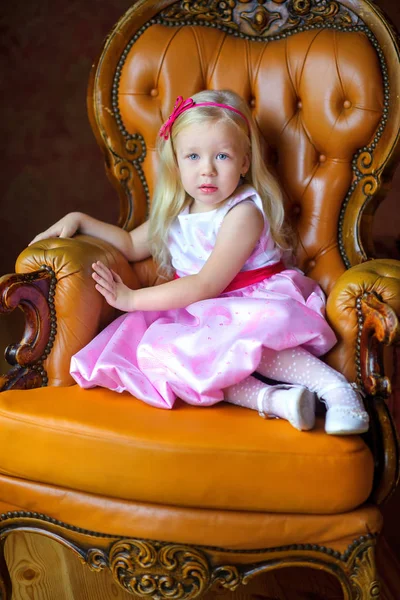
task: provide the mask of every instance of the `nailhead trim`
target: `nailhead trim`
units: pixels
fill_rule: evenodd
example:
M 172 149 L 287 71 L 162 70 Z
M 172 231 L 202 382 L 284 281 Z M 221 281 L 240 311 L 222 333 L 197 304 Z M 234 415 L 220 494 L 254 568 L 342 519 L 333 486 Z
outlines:
M 48 384 L 48 376 L 43 364 L 43 363 L 49 355 L 54 344 L 55 337 L 57 332 L 57 319 L 54 300 L 56 286 L 57 284 L 57 279 L 54 271 L 49 265 L 41 265 L 41 269 L 46 270 L 50 275 L 50 283 L 48 297 L 48 303 L 50 311 L 50 333 L 48 342 L 40 359 L 31 367 L 41 375 L 42 381 L 42 387 L 46 387 Z
M 357 324 L 357 334 L 355 352 L 356 376 L 356 381 L 361 388 L 365 391 L 363 385 L 361 369 L 361 338 L 364 320 L 362 312 L 361 305 L 362 299 L 360 295 L 356 300 Z

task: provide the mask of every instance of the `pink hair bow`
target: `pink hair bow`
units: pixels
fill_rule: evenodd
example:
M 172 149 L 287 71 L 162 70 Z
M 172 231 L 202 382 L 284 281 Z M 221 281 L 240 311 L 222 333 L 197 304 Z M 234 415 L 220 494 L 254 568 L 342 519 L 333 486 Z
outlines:
M 185 101 L 181 95 L 176 100 L 173 111 L 166 121 L 162 126 L 159 132 L 159 136 L 164 138 L 166 140 L 169 138 L 173 123 L 181 114 L 192 107 L 195 103 L 191 97 L 186 100 Z

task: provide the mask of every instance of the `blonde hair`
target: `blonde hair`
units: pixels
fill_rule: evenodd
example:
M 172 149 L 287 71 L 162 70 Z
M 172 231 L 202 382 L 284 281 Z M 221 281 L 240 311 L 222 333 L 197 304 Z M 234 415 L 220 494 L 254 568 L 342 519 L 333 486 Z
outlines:
M 170 226 L 190 200 L 181 183 L 178 165 L 174 149 L 174 141 L 179 133 L 189 125 L 206 121 L 223 121 L 231 123 L 243 138 L 250 157 L 250 167 L 244 182 L 251 184 L 262 199 L 264 211 L 270 226 L 271 234 L 277 245 L 283 249 L 288 249 L 287 234 L 284 225 L 284 210 L 282 194 L 279 184 L 267 168 L 263 159 L 258 131 L 246 102 L 236 93 L 226 90 L 206 90 L 191 96 L 195 102 L 213 102 L 232 106 L 244 114 L 248 121 L 250 132 L 246 122 L 240 115 L 228 109 L 211 106 L 196 107 L 183 112 L 174 122 L 169 139 L 158 137 L 157 146 L 160 159 L 160 163 L 150 216 L 149 227 L 149 238 L 152 255 L 159 267 L 161 273 L 169 275 L 172 271 L 167 243 Z

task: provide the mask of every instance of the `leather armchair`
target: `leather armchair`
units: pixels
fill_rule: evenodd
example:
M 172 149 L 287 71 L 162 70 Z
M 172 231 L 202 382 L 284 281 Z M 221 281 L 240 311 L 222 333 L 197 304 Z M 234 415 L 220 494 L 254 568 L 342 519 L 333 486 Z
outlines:
M 24 339 L 5 350 L 11 369 L 0 380 L 0 491 L 1 589 L 6 600 L 11 599 L 11 585 L 3 550 L 8 536 L 18 530 L 39 532 L 68 546 L 93 570 L 109 568 L 119 585 L 141 597 L 196 598 L 218 585 L 232 590 L 267 571 L 292 565 L 308 566 L 331 573 L 338 579 L 345 598 L 377 598 L 380 592 L 374 552 L 382 524 L 380 507 L 398 484 L 398 445 L 385 400 L 391 393 L 388 371 L 393 345 L 399 342 L 400 262 L 373 258 L 371 221 L 399 155 L 400 87 L 399 46 L 393 29 L 370 0 L 299 0 L 202 2 L 139 0 L 120 20 L 106 40 L 100 58 L 93 67 L 87 98 L 92 128 L 104 154 L 107 172 L 120 197 L 120 225 L 130 230 L 145 220 L 156 174 L 155 138 L 177 95 L 188 96 L 204 88 L 231 88 L 249 100 L 265 144 L 265 158 L 278 175 L 287 197 L 287 215 L 298 234 L 298 265 L 319 282 L 327 294 L 327 316 L 339 339 L 325 360 L 363 387 L 372 424 L 368 435 L 343 438 L 325 435 L 321 417 L 312 432 L 297 432 L 286 421 L 260 419 L 256 412 L 225 404 L 201 409 L 180 403 L 172 412 L 155 409 L 129 396 L 102 389 L 83 390 L 74 385 L 68 371 L 70 358 L 116 315 L 94 288 L 90 264 L 100 258 L 133 287 L 155 285 L 159 282 L 151 259 L 131 265 L 110 245 L 87 236 L 41 241 L 23 251 L 16 262 L 16 273 L 0 278 L 0 309 L 4 314 L 18 307 L 25 313 Z

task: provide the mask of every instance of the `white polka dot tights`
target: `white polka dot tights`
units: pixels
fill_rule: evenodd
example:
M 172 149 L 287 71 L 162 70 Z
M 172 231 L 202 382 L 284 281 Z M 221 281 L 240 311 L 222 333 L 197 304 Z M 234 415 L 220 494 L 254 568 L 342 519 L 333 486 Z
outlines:
M 347 381 L 344 376 L 301 347 L 279 351 L 264 348 L 257 372 L 264 376 L 279 382 L 304 386 L 313 392 L 324 401 L 328 409 L 334 406 L 340 406 L 345 412 L 357 415 L 364 411 L 362 400 L 360 395 Z M 267 392 L 264 397 L 263 404 L 263 410 L 268 414 L 287 419 L 284 398 L 285 390 L 275 386 L 270 386 L 249 375 L 247 378 L 237 384 L 225 389 L 225 399 L 229 402 L 253 409 L 258 410 L 260 406 L 258 402 L 263 389 Z M 277 388 L 271 393 L 273 387 Z

